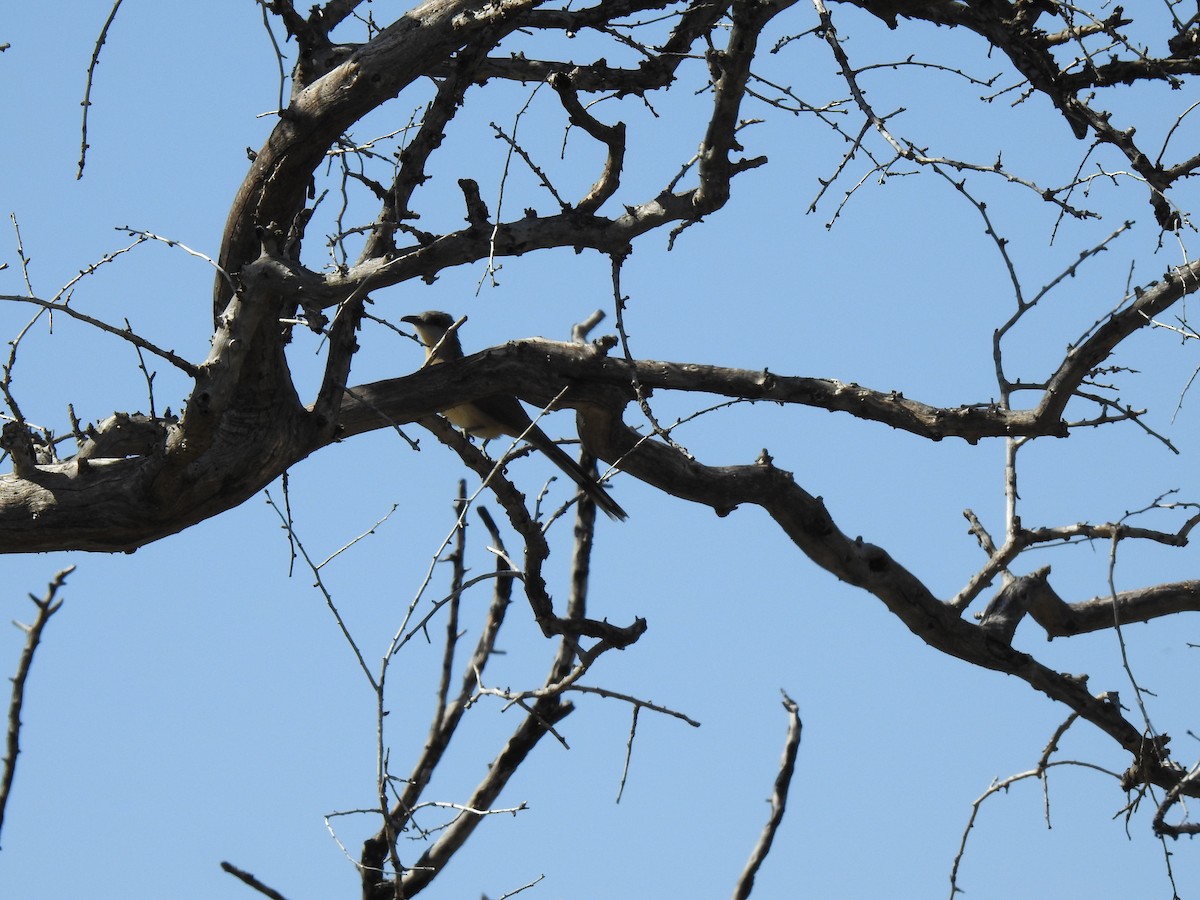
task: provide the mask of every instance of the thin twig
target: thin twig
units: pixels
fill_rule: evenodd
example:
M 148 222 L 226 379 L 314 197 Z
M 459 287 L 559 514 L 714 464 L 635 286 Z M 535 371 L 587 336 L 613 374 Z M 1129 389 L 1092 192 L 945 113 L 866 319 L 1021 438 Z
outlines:
M 89 147 L 87 138 L 88 115 L 91 104 L 90 98 L 92 89 L 95 69 L 98 64 L 101 50 L 106 41 L 109 29 L 123 0 L 115 0 L 109 15 L 102 28 L 95 45 L 87 72 L 84 99 L 80 102 L 83 109 L 81 133 L 81 150 L 77 173 L 77 181 L 82 178 L 85 165 L 86 153 Z
M 784 692 L 782 704 L 788 715 L 789 725 L 782 758 L 771 798 L 771 814 L 749 859 L 735 887 L 733 894 L 734 900 L 745 900 L 750 896 L 756 875 L 769 853 L 775 836 L 784 816 L 788 792 L 793 775 L 802 733 L 802 722 L 798 713 L 798 705 Z
M 148 393 L 149 415 L 151 419 L 157 419 L 154 397 L 154 379 L 157 373 L 151 373 L 146 365 L 144 357 L 141 348 L 135 345 L 135 349 L 139 362 L 139 368 L 142 372 L 147 384 Z M 133 332 L 132 326 L 128 317 L 124 318 L 126 329 L 129 333 Z
M 63 603 L 55 597 L 75 568 L 74 564 L 58 572 L 50 582 L 45 595 L 40 599 L 31 594 L 30 598 L 36 606 L 38 611 L 33 623 L 28 626 L 17 625 L 26 632 L 26 642 L 19 661 L 17 671 L 12 680 L 12 688 L 7 727 L 7 747 L 0 779 L 0 832 L 3 828 L 5 811 L 14 779 L 19 750 L 19 740 L 25 687 L 35 652 L 40 643 L 46 624 Z
M 636 704 L 633 709 L 630 729 L 626 746 L 626 751 L 620 780 L 615 802 L 620 803 L 627 780 L 636 732 L 639 715 L 641 707 Z
M 1009 788 L 1017 782 L 1031 778 L 1045 779 L 1049 769 L 1058 766 L 1074 766 L 1093 770 L 1109 776 L 1119 781 L 1121 776 L 1114 772 L 1094 764 L 1075 760 L 1048 761 L 1048 755 L 1056 746 L 1057 739 L 1073 720 L 1069 718 L 1066 723 L 1058 728 L 1053 739 L 1035 768 L 993 782 L 972 804 L 972 810 L 962 834 L 959 849 L 954 859 L 950 874 L 950 900 L 956 900 L 956 895 L 965 892 L 958 885 L 958 876 L 965 854 L 969 836 L 974 827 L 984 802 L 996 794 L 1002 792 L 1007 793 Z
M 57 303 L 32 296 L 10 295 L 0 295 L 0 301 L 19 302 L 29 303 L 54 312 L 62 312 L 71 317 L 120 338 L 169 362 L 193 379 L 200 371 L 198 367 L 169 350 L 165 350 L 132 332 L 109 324 L 86 314 L 82 313 L 63 303 Z
M 320 590 L 344 637 L 351 648 L 361 668 L 373 689 L 377 690 L 378 686 L 374 675 L 366 663 L 361 651 L 343 619 L 330 591 L 323 582 L 319 566 L 310 557 L 295 531 L 294 524 L 280 509 L 268 491 L 266 495 L 266 501 L 279 516 L 294 548 L 306 562 L 315 579 L 314 585 Z
M 237 286 L 232 276 L 220 266 L 218 262 L 208 255 L 174 239 L 141 229 L 133 228 L 129 226 L 120 226 L 116 230 L 124 232 L 139 239 L 139 241 L 152 241 L 164 244 L 169 248 L 179 248 L 189 255 L 208 263 L 225 282 L 231 293 L 236 293 Z

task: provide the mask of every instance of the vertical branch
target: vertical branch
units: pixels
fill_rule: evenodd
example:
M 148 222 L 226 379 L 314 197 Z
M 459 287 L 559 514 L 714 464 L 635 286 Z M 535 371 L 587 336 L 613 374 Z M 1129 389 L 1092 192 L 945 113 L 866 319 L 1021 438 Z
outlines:
M 1134 673 L 1131 664 L 1120 617 L 1120 603 L 1116 588 L 1115 573 L 1118 547 L 1123 535 L 1121 527 L 1117 527 L 1113 531 L 1111 538 L 1107 574 L 1107 580 L 1112 602 L 1113 625 L 1119 648 L 1123 667 L 1134 691 L 1136 701 L 1145 725 L 1145 733 L 1155 740 L 1158 736 L 1157 730 L 1152 724 L 1149 713 L 1145 705 L 1145 692 Z
M 1017 454 L 1028 438 L 1005 438 L 1004 484 L 1005 506 L 1005 527 L 1006 545 L 1014 540 L 1021 528 L 1021 521 L 1018 506 L 1020 498 L 1017 473 Z
M 771 799 L 771 815 L 737 883 L 733 894 L 734 900 L 746 900 L 750 895 L 757 872 L 769 853 L 776 833 L 784 815 L 788 791 L 793 774 L 802 732 L 802 723 L 798 713 L 798 705 L 784 692 L 783 705 L 789 717 L 789 726 L 782 759 Z
M 14 338 L 8 342 L 10 348 L 7 361 L 0 367 L 0 390 L 15 421 L 24 426 L 24 417 L 11 390 L 13 376 L 19 344 L 25 335 L 41 317 L 45 309 L 39 309 Z M 29 265 L 30 259 L 25 252 L 20 228 L 16 215 L 10 212 L 15 237 L 16 250 L 20 263 L 27 294 L 32 297 L 34 293 L 30 279 Z
M 115 0 L 113 6 L 96 42 L 87 72 L 84 98 L 81 104 L 83 110 L 81 132 L 81 150 L 77 173 L 77 180 L 82 179 L 86 158 L 86 153 L 89 147 L 87 137 L 88 112 L 91 105 L 90 97 L 92 88 L 95 68 L 98 64 L 101 50 L 106 41 L 107 35 L 123 0 Z
M 436 705 L 424 751 L 402 795 L 393 805 L 388 798 L 392 777 L 388 769 L 388 753 L 385 743 L 385 719 L 387 715 L 385 691 L 387 673 L 397 651 L 396 639 L 392 641 L 382 660 L 376 694 L 377 798 L 382 824 L 379 832 L 364 845 L 361 874 L 365 880 L 377 877 L 382 884 L 382 864 L 386 854 L 398 881 L 404 868 L 399 855 L 398 835 L 406 827 L 423 791 L 456 729 L 464 707 L 462 700 L 469 688 L 463 687 L 455 704 L 455 710 L 448 715 L 447 704 L 450 675 L 457 639 L 457 616 L 460 596 L 464 588 L 465 509 L 468 502 L 465 493 L 465 482 L 460 480 L 458 497 L 455 502 L 455 528 L 439 548 L 434 564 L 440 559 L 441 548 L 454 539 L 456 545 L 448 558 L 452 565 L 451 583 L 448 597 L 449 621 L 441 682 L 438 689 Z
M 729 38 L 725 51 L 710 50 L 706 57 L 709 65 L 713 87 L 713 109 L 708 128 L 699 152 L 699 186 L 692 201 L 699 215 L 719 209 L 728 199 L 731 179 L 741 165 L 730 160 L 730 153 L 739 148 L 736 138 L 738 116 L 761 31 L 775 15 L 793 4 L 796 0 L 737 0 L 732 5 Z
M 408 888 L 404 876 L 406 870 L 399 861 L 396 849 L 396 836 L 408 827 L 411 817 L 469 706 L 480 676 L 489 661 L 511 600 L 513 582 L 517 575 L 510 566 L 500 533 L 491 517 L 481 506 L 478 513 L 497 550 L 495 590 L 476 647 L 464 667 L 463 676 L 456 697 L 441 702 L 422 751 L 390 812 L 385 807 L 381 810 L 384 820 L 380 830 L 364 842 L 359 869 L 363 878 L 363 897 L 411 896 L 415 891 Z M 465 587 L 459 579 L 462 567 L 456 563 L 453 595 L 460 594 Z M 384 860 L 391 858 L 395 880 L 391 882 L 384 878 Z M 394 651 L 390 648 L 384 663 L 384 670 Z M 383 709 L 381 704 L 379 726 L 381 735 Z M 431 879 L 437 872 L 425 874 Z M 382 760 L 382 744 L 379 751 Z
M 577 506 L 575 533 L 575 543 L 571 567 L 571 585 L 565 615 L 566 619 L 581 619 L 586 617 L 588 587 L 590 578 L 590 564 L 591 552 L 594 544 L 596 507 L 594 503 L 581 501 Z M 590 332 L 604 317 L 604 311 L 597 309 L 584 321 L 576 324 L 572 330 L 572 341 L 584 345 Z M 580 463 L 582 468 L 595 478 L 597 471 L 594 457 L 585 450 L 581 454 Z M 614 259 L 614 267 L 619 264 Z M 618 277 L 614 271 L 614 280 Z
M 74 565 L 58 572 L 50 582 L 45 596 L 39 599 L 31 594 L 30 598 L 37 607 L 38 612 L 31 626 L 21 626 L 27 635 L 16 673 L 12 680 L 13 685 L 8 717 L 6 754 L 0 779 L 0 832 L 3 828 L 5 811 L 14 778 L 19 749 L 20 718 L 24 700 L 24 691 L 34 654 L 40 643 L 44 629 L 50 618 L 61 606 L 63 600 L 56 600 L 56 595 L 74 569 Z
M 633 708 L 631 723 L 626 745 L 626 752 L 617 794 L 614 802 L 619 804 L 622 798 L 624 789 L 627 781 L 632 753 L 641 706 L 636 703 Z
M 444 719 L 456 648 L 458 639 L 459 611 L 462 585 L 465 579 L 465 547 L 466 525 L 464 513 L 467 504 L 466 481 L 460 478 L 458 497 L 456 501 L 457 526 L 455 530 L 455 542 L 449 558 L 453 568 L 453 582 L 447 606 L 446 636 L 442 664 L 441 680 L 438 690 L 437 707 L 434 718 L 434 728 L 440 728 Z
M 526 760 L 541 738 L 572 711 L 575 706 L 556 697 L 541 698 L 513 732 L 505 746 L 488 766 L 487 772 L 466 805 L 470 810 L 485 810 L 490 808 L 511 777 Z M 423 889 L 442 869 L 473 833 L 484 817 L 477 814 L 464 814 L 455 819 L 443 832 L 441 836 L 407 872 L 396 887 L 395 897 L 409 897 Z M 381 899 L 384 895 L 374 894 Z
M 577 505 L 575 525 L 575 542 L 571 570 L 571 586 L 564 618 L 569 619 L 583 619 L 586 615 L 588 590 L 590 575 L 590 560 L 595 538 L 596 505 L 584 495 Z M 596 475 L 595 459 L 585 451 L 581 455 L 581 467 L 590 474 Z
M 365 281 L 352 296 L 339 305 L 333 321 L 329 329 L 329 347 L 323 379 L 313 409 L 324 430 L 334 431 L 337 426 L 337 415 L 347 387 L 347 382 L 353 358 L 358 349 L 356 334 L 360 325 L 366 300 L 367 286 Z

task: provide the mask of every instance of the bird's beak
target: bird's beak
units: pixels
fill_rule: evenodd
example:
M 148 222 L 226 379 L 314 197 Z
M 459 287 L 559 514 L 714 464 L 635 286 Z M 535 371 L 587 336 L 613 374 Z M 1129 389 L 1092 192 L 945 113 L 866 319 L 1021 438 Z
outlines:
M 412 324 L 418 324 L 420 321 L 420 317 L 415 315 L 409 315 L 401 317 L 401 321 Z

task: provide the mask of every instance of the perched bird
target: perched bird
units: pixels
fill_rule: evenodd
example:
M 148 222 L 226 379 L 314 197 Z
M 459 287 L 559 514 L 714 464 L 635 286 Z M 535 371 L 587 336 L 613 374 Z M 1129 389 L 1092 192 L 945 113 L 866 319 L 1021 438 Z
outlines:
M 482 398 L 446 409 L 441 412 L 449 421 L 469 434 L 489 439 L 504 435 L 523 439 L 544 454 L 572 479 L 603 512 L 614 520 L 625 520 L 628 514 L 577 462 L 556 444 L 536 425 L 515 396 L 502 394 Z M 421 314 L 401 317 L 403 321 L 413 325 L 426 351 L 427 365 L 463 358 L 464 354 L 457 333 L 449 331 L 454 322 L 453 317 L 442 311 L 427 311 Z

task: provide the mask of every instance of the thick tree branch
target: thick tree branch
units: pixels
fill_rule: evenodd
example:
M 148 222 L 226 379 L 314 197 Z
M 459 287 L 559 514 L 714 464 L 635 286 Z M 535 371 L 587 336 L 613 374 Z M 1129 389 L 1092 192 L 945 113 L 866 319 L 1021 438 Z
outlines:
M 542 9 L 540 0 L 428 0 L 382 28 L 363 10 L 363 43 L 342 42 L 332 31 L 356 12 L 361 0 L 332 0 L 302 15 L 291 0 L 263 0 L 299 47 L 289 100 L 231 204 L 221 249 L 211 352 L 200 366 L 57 303 L 7 296 L 73 315 L 168 360 L 194 382 L 180 419 L 115 415 L 77 435 L 82 446 L 74 460 L 46 462 L 9 388 L 13 358 L 5 368 L 4 393 L 15 417 L 0 436 L 15 471 L 0 478 L 0 553 L 66 549 L 131 550 L 236 506 L 314 451 L 371 430 L 417 420 L 453 449 L 494 494 L 525 546 L 520 572 L 508 568 L 456 695 L 449 685 L 457 623 L 451 618 L 437 711 L 424 749 L 403 786 L 388 773 L 380 724 L 379 830 L 362 850 L 365 898 L 413 896 L 444 868 L 539 741 L 572 707 L 560 699 L 601 652 L 637 641 L 647 625 L 640 617 L 624 626 L 584 615 L 590 523 L 584 516 L 571 603 L 556 610 L 542 570 L 549 549 L 541 522 L 504 470 L 434 412 L 501 392 L 547 408 L 573 408 L 583 448 L 652 488 L 730 516 L 745 504 L 759 506 L 807 559 L 874 598 L 927 645 L 974 666 L 1015 676 L 1093 724 L 1134 758 L 1126 784 L 1143 781 L 1168 788 L 1155 827 L 1172 802 L 1199 789 L 1167 754 L 1166 739 L 1127 719 L 1116 700 L 1012 647 L 1016 626 L 1027 613 L 1053 638 L 1200 608 L 1200 586 L 1188 580 L 1067 604 L 1049 585 L 1047 569 L 1013 579 L 1010 567 L 1029 546 L 1108 536 L 1184 546 L 1196 517 L 1174 534 L 1116 525 L 1023 528 L 1017 514 L 1016 448 L 1029 438 L 1066 436 L 1073 427 L 1139 418 L 1140 413 L 1092 388 L 1125 340 L 1200 287 L 1200 261 L 1175 268 L 1081 336 L 1043 380 L 1010 382 L 1000 366 L 999 341 L 1039 300 L 1024 301 L 1010 254 L 984 215 L 1015 286 L 1019 311 L 996 332 L 999 400 L 944 407 L 837 380 L 678 362 L 607 358 L 604 348 L 524 340 L 402 377 L 349 388 L 365 304 L 387 287 L 435 278 L 452 267 L 553 248 L 589 249 L 620 260 L 651 230 L 693 224 L 729 202 L 734 175 L 766 164 L 738 143 L 747 99 L 786 109 L 754 91 L 761 37 L 795 0 L 723 0 L 676 5 L 657 0 L 602 0 L 582 9 Z M 648 436 L 624 424 L 624 408 L 654 389 L 825 409 L 931 440 L 1008 438 L 1006 533 L 994 542 L 974 520 L 989 559 L 959 596 L 947 603 L 882 548 L 844 533 L 823 502 L 764 453 L 753 465 L 709 466 L 657 434 Z M 1075 135 L 1129 166 L 1084 177 L 1080 164 L 1064 188 L 1044 188 L 993 163 L 961 162 L 929 154 L 868 102 L 867 73 L 895 73 L 896 66 L 852 64 L 824 0 L 814 0 L 800 38 L 826 41 L 852 97 L 819 106 L 821 120 L 849 144 L 835 178 L 865 154 L 872 174 L 892 175 L 903 159 L 934 168 L 967 197 L 964 178 L 999 174 L 1077 216 L 1090 215 L 1062 199 L 1091 189 L 1091 177 L 1145 183 L 1160 229 L 1179 230 L 1186 216 L 1168 192 L 1200 169 L 1193 150 L 1164 163 L 1167 147 L 1191 107 L 1169 127 L 1157 160 L 1134 130 L 1099 104 L 1115 85 L 1152 81 L 1182 88 L 1200 73 L 1195 18 L 1171 25 L 1163 59 L 1125 37 L 1130 22 L 1118 8 L 1105 18 L 1044 0 L 848 0 L 894 28 L 910 18 L 977 35 L 1018 74 L 1020 97 L 1044 97 Z M 558 204 L 550 216 L 527 206 L 517 220 L 483 201 L 488 172 L 453 172 L 465 200 L 467 226 L 440 233 L 417 218 L 441 212 L 417 189 L 443 172 L 434 158 L 460 112 L 491 80 L 549 82 L 561 101 L 555 124 L 582 129 L 606 150 L 603 170 L 574 207 L 554 187 L 533 153 L 511 140 Z M 517 577 L 543 634 L 559 638 L 557 657 L 541 689 L 503 694 L 528 712 L 476 788 L 467 807 L 410 868 L 397 848 L 468 705 L 486 691 L 480 680 Z M 706 108 L 675 175 L 623 198 L 637 180 L 638 118 L 594 105 L 632 95 L 656 117 L 653 94 L 689 70 L 695 71 Z M 340 164 L 344 190 L 330 266 L 300 253 L 324 162 Z M 618 48 L 623 64 L 525 57 L 525 39 L 540 32 L 567 39 L 585 30 Z M 324 335 L 325 367 L 315 397 L 300 398 L 284 348 L 299 320 Z M 391 154 L 349 136 L 406 90 L 414 99 L 394 132 Z M 799 717 L 789 704 L 793 724 L 771 821 L 738 889 L 744 896 L 777 828 L 799 738 Z M 999 576 L 1012 579 L 974 624 L 962 611 Z M 343 225 L 364 190 L 376 213 Z M 826 111 L 852 112 L 855 104 L 866 124 L 844 128 Z M 1099 415 L 1080 417 L 1071 402 L 1099 405 Z M 878 138 L 891 149 L 877 159 L 865 142 Z M 782 95 L 803 106 L 790 87 L 770 85 Z M 1013 395 L 1031 405 L 1012 410 Z
M 414 410 L 435 411 L 440 398 L 452 393 L 463 399 L 475 399 L 503 385 L 532 402 L 545 404 L 565 383 L 573 384 L 573 391 L 561 403 L 571 406 L 604 398 L 603 388 L 616 388 L 631 398 L 634 382 L 652 389 L 710 393 L 721 396 L 807 406 L 851 415 L 934 440 L 955 437 L 973 443 L 989 437 L 1032 435 L 1066 436 L 1064 423 L 1034 410 L 1005 410 L 987 402 L 956 407 L 937 407 L 907 398 L 899 392 L 875 390 L 838 381 L 692 363 L 647 360 L 631 363 L 565 343 L 531 339 L 483 351 L 453 365 L 399 379 L 355 387 L 341 409 L 344 436 L 384 426 L 384 417 L 406 422 Z M 413 391 L 427 389 L 425 406 L 417 399 Z
M 1049 565 L 1030 574 L 1015 579 L 994 598 L 983 614 L 981 626 L 990 629 L 1004 640 L 1010 641 L 1020 620 L 1026 613 L 1044 629 L 1048 638 L 1067 637 L 1113 628 L 1117 626 L 1150 621 L 1156 618 L 1188 611 L 1200 611 L 1200 581 L 1190 581 L 1159 584 L 1075 603 L 1066 603 L 1048 583 Z
M 358 49 L 350 57 L 296 95 L 256 157 L 230 209 L 219 259 L 221 270 L 235 274 L 259 255 L 260 228 L 288 228 L 302 211 L 311 175 L 343 132 L 370 111 L 385 103 L 484 30 L 502 30 L 516 26 L 520 16 L 535 5 L 534 0 L 508 0 L 482 9 L 471 0 L 426 0 Z M 214 310 L 219 316 L 231 296 L 223 279 L 218 278 L 214 287 Z
M 1081 342 L 1070 348 L 1061 365 L 1048 382 L 1036 412 L 1039 417 L 1048 416 L 1059 417 L 1085 378 L 1104 362 L 1129 335 L 1150 324 L 1152 319 L 1184 297 L 1200 289 L 1200 261 L 1194 261 L 1167 272 L 1162 280 L 1137 293 L 1136 299 L 1127 307 L 1113 314 Z
M 1129 335 L 1198 286 L 1200 262 L 1172 272 L 1071 350 L 1034 409 L 1008 410 L 987 403 L 938 408 L 903 396 L 836 381 L 695 364 L 643 361 L 631 364 L 576 345 L 534 340 L 518 342 L 401 378 L 352 388 L 337 405 L 324 400 L 316 416 L 301 409 L 291 390 L 282 356 L 274 361 L 246 355 L 247 347 L 261 346 L 253 332 L 268 325 L 269 294 L 248 293 L 238 302 L 204 366 L 181 422 L 167 425 L 164 453 L 91 462 L 85 457 L 35 468 L 27 481 L 16 475 L 0 476 L 0 552 L 79 548 L 126 550 L 175 532 L 243 502 L 293 464 L 330 441 L 415 420 L 459 401 L 475 399 L 504 388 L 544 406 L 569 382 L 574 387 L 562 405 L 604 404 L 632 396 L 630 385 L 801 405 L 841 412 L 935 440 L 955 437 L 971 442 L 997 437 L 1066 435 L 1061 411 L 1080 383 Z M 279 260 L 266 260 L 242 277 L 261 292 L 278 283 Z M 28 529 L 30 508 L 38 510 L 39 529 Z M 339 332 L 348 339 L 354 334 L 349 319 Z M 346 361 L 352 345 L 332 356 Z M 236 407 L 241 412 L 231 420 L 222 414 Z

